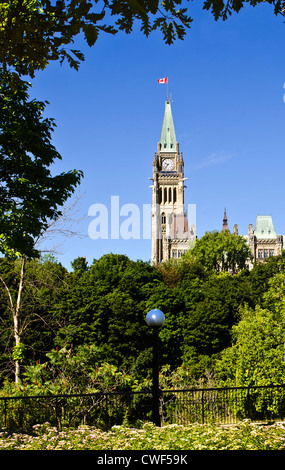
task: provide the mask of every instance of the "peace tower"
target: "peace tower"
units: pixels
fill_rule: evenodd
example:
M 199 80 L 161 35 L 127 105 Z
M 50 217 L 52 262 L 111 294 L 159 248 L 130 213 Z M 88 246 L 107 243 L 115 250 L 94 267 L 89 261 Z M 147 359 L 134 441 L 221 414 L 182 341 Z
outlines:
M 153 165 L 152 204 L 152 264 L 156 265 L 171 258 L 178 258 L 189 249 L 189 240 L 195 240 L 195 225 L 189 231 L 184 199 L 184 181 L 189 178 L 184 178 L 184 163 L 182 153 L 179 153 L 179 144 L 176 139 L 170 99 L 166 99 L 163 122 L 160 141 L 158 142 L 157 151 L 154 155 Z

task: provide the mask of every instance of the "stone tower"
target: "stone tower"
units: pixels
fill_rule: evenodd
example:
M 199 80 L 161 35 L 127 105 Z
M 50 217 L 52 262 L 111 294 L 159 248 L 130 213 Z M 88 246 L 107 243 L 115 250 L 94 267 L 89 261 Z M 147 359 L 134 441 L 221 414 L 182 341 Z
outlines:
M 189 241 L 195 239 L 195 225 L 189 230 L 184 203 L 184 181 L 188 178 L 184 178 L 184 163 L 182 153 L 179 152 L 179 146 L 176 137 L 171 107 L 171 103 L 168 98 L 165 103 L 165 108 L 161 136 L 153 162 L 152 209 L 152 264 L 156 265 L 171 258 L 178 258 L 189 249 Z
M 223 224 L 223 228 L 222 231 L 229 231 L 228 224 L 228 220 L 226 212 L 226 207 L 224 210 Z

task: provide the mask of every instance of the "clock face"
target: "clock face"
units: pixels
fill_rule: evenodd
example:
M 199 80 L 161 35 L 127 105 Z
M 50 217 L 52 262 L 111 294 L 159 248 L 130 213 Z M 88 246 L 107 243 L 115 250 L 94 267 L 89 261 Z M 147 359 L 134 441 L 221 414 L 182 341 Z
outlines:
M 166 170 L 170 171 L 173 170 L 174 166 L 174 161 L 171 159 L 165 159 L 162 164 L 163 169 Z

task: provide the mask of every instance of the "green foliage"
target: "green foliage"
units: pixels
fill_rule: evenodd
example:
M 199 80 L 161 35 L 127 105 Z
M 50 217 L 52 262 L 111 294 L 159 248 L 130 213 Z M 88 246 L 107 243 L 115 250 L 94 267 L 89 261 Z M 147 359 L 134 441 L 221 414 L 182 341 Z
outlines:
M 19 82 L 19 76 L 27 76 L 34 77 L 36 70 L 43 70 L 51 60 L 59 60 L 61 64 L 65 59 L 71 67 L 78 70 L 80 62 L 84 60 L 84 56 L 81 51 L 71 46 L 77 37 L 82 35 L 89 46 L 93 46 L 101 33 L 115 34 L 120 30 L 129 35 L 132 31 L 135 23 L 139 23 L 140 29 L 147 38 L 152 31 L 161 30 L 165 44 L 171 44 L 177 39 L 183 39 L 193 20 L 189 14 L 190 7 L 181 4 L 181 0 L 169 0 L 160 2 L 156 0 L 130 1 L 112 0 L 101 3 L 96 0 L 92 2 L 85 0 L 62 0 L 55 2 L 48 0 L 14 0 L 10 2 L 0 2 L 0 61 L 3 65 L 5 70 L 9 68 L 14 71 L 13 80 L 16 86 Z M 240 1 L 219 2 L 207 0 L 203 2 L 203 9 L 210 10 L 216 20 L 220 18 L 224 20 L 234 12 L 238 13 L 246 2 Z M 274 2 L 274 14 L 284 16 L 284 1 Z M 254 6 L 260 3 L 267 3 L 272 4 L 272 0 L 256 0 L 249 3 Z
M 53 176 L 50 168 L 53 163 L 62 158 L 51 143 L 51 134 L 54 128 L 53 119 L 43 118 L 43 113 L 46 103 L 35 100 L 29 101 L 28 92 L 29 83 L 23 82 L 15 91 L 10 87 L 9 79 L 11 75 L 0 70 L 0 196 L 1 201 L 0 210 L 0 251 L 8 255 L 15 251 L 31 257 L 40 255 L 34 246 L 37 240 L 47 228 L 50 222 L 56 219 L 62 213 L 59 209 L 74 191 L 82 176 L 82 172 L 75 170 Z
M 284 291 L 285 272 L 274 275 L 269 282 L 269 289 L 264 294 L 264 309 L 257 305 L 254 309 L 246 306 L 240 308 L 241 319 L 232 329 L 234 342 L 232 346 L 221 353 L 221 357 L 216 363 L 216 371 L 218 380 L 223 384 L 239 386 L 240 385 L 259 385 L 280 384 L 284 383 L 285 370 L 284 353 L 285 324 Z
M 215 20 L 221 19 L 226 20 L 234 13 L 238 13 L 244 6 L 244 4 L 249 3 L 254 7 L 259 4 L 265 3 L 269 3 L 269 4 L 274 6 L 274 15 L 280 15 L 284 16 L 284 12 L 285 2 L 283 1 L 272 2 L 271 0 L 265 1 L 267 0 L 252 0 L 248 1 L 236 0 L 230 0 L 226 2 L 223 1 L 207 0 L 204 3 L 203 8 L 207 10 L 211 10 Z
M 41 259 L 30 260 L 26 263 L 25 276 L 25 283 L 21 299 L 22 309 L 20 318 L 21 322 L 22 339 L 21 343 L 25 349 L 24 357 L 17 356 L 23 365 L 27 364 L 31 360 L 41 359 L 45 352 L 53 348 L 52 340 L 54 336 L 54 330 L 58 328 L 58 324 L 60 320 L 56 314 L 57 306 L 62 293 L 68 288 L 68 272 L 58 263 L 47 258 Z M 0 314 L 1 318 L 0 341 L 0 375 L 4 377 L 5 375 L 9 374 L 11 359 L 16 360 L 16 356 L 13 352 L 14 345 L 13 330 L 9 300 L 7 292 L 2 281 L 0 289 Z M 17 302 L 21 260 L 20 259 L 0 258 L 0 275 L 9 290 L 13 303 Z
M 112 388 L 117 372 L 132 376 L 133 383 L 138 382 L 139 386 L 150 386 L 152 363 L 152 332 L 145 322 L 146 313 L 153 308 L 159 308 L 166 314 L 166 321 L 160 331 L 160 351 L 161 385 L 171 384 L 184 386 L 193 385 L 239 385 L 275 383 L 283 383 L 284 367 L 283 359 L 284 325 L 284 258 L 275 258 L 254 266 L 251 272 L 244 270 L 235 275 L 224 272 L 214 272 L 197 261 L 186 257 L 178 263 L 169 264 L 158 269 L 145 262 L 131 260 L 123 255 L 108 254 L 87 266 L 85 258 L 77 258 L 72 264 L 74 272 L 69 272 L 53 259 L 28 260 L 26 264 L 26 283 L 22 296 L 22 314 L 25 319 L 21 342 L 25 347 L 24 356 L 19 349 L 19 359 L 26 373 L 31 372 L 31 364 L 38 360 L 38 366 L 34 371 L 39 374 L 37 380 L 41 385 L 50 383 L 63 390 L 71 390 L 80 368 L 68 372 L 68 366 L 75 365 L 72 357 L 78 355 L 81 347 L 88 353 L 87 344 L 95 351 L 100 351 L 93 361 L 98 370 L 108 375 L 102 364 L 111 364 L 108 386 Z M 0 334 L 1 367 L 2 379 L 9 374 L 9 361 L 13 356 L 13 346 L 6 291 L 2 284 L 0 291 L 2 328 Z M 2 258 L 0 267 L 2 277 L 16 301 L 19 276 L 19 261 Z M 59 382 L 60 373 L 51 376 L 51 368 L 47 372 L 43 366 L 57 357 L 65 358 L 66 364 L 61 366 L 69 378 Z M 78 389 L 95 388 L 96 380 L 92 382 L 88 363 L 84 360 L 82 384 L 76 385 Z M 56 354 L 46 360 L 46 353 Z M 53 364 L 53 370 L 59 370 L 59 365 Z M 46 374 L 43 381 L 40 374 Z M 34 384 L 32 379 L 26 383 Z M 55 352 L 56 346 L 61 353 Z
M 147 36 L 154 30 L 161 29 L 166 44 L 171 44 L 175 38 L 183 39 L 185 32 L 192 20 L 186 15 L 187 9 L 178 7 L 181 0 L 171 0 L 160 5 L 157 1 L 125 2 L 115 0 L 101 4 L 97 0 L 93 2 L 86 0 L 64 0 L 53 2 L 46 0 L 15 0 L 11 2 L 1 2 L 0 7 L 0 15 L 1 19 L 0 28 L 0 62 L 4 64 L 5 70 L 9 67 L 16 71 L 19 76 L 24 75 L 34 77 L 35 71 L 44 69 L 50 61 L 55 60 L 62 62 L 66 59 L 72 68 L 78 70 L 80 62 L 84 60 L 84 54 L 71 46 L 77 36 L 82 34 L 87 43 L 91 48 L 96 42 L 100 33 L 116 34 L 120 29 L 128 34 L 132 31 L 135 20 L 141 23 L 141 31 Z M 105 24 L 105 18 L 109 15 L 117 19 L 109 24 Z
M 14 347 L 12 356 L 14 361 L 20 361 L 24 359 L 25 357 L 25 346 L 21 343 L 20 343 Z
M 59 1 L 54 5 L 48 0 L 44 1 L 32 0 L 15 1 L 2 3 L 0 7 L 1 20 L 0 35 L 1 39 L 0 60 L 6 67 L 11 67 L 20 75 L 28 75 L 33 78 L 36 70 L 43 70 L 51 60 L 67 61 L 72 68 L 78 69 L 79 64 L 84 58 L 83 54 L 79 51 L 70 47 L 73 42 L 73 38 L 82 32 L 89 46 L 95 44 L 99 30 L 114 34 L 115 29 L 101 22 L 105 15 L 104 9 L 94 13 L 92 4 L 86 0 L 80 1 Z
M 111 254 L 94 261 L 87 272 L 83 273 L 81 277 L 72 278 L 70 287 L 63 295 L 57 311 L 61 316 L 66 318 L 65 323 L 58 331 L 54 341 L 60 348 L 64 343 L 77 345 L 86 342 L 100 347 L 102 360 L 124 367 L 130 367 L 137 362 L 141 363 L 139 355 L 151 346 L 151 335 L 145 322 L 146 308 L 146 302 L 157 284 L 160 280 L 160 276 L 156 269 L 144 262 L 133 262 L 125 256 Z M 149 367 L 150 357 L 144 367 Z
M 26 365 L 21 384 L 12 388 L 10 382 L 6 381 L 1 391 L 1 395 L 17 395 L 21 394 L 34 396 L 35 395 L 89 393 L 118 391 L 143 391 L 150 390 L 152 386 L 152 378 L 144 377 L 139 377 L 136 370 L 128 371 L 101 360 L 101 351 L 93 345 L 82 345 L 74 348 L 53 349 L 48 353 L 42 363 L 38 362 L 30 365 Z M 163 390 L 179 389 L 205 385 L 206 381 L 196 379 L 188 365 L 182 365 L 173 370 L 168 363 L 161 366 L 159 374 L 159 386 Z
M 74 272 L 75 273 L 80 276 L 86 272 L 87 270 L 88 272 L 88 264 L 85 257 L 79 257 L 74 260 L 74 261 L 70 262 Z
M 118 370 L 116 366 L 100 361 L 100 352 L 94 345 L 81 345 L 75 350 L 71 348 L 56 349 L 46 354 L 47 361 L 33 365 L 27 366 L 23 375 L 23 382 L 20 388 L 21 392 L 27 395 L 71 393 L 88 393 L 129 390 L 137 388 L 137 380 L 129 374 Z
M 234 273 L 238 272 L 246 267 L 247 261 L 251 256 L 250 249 L 245 238 L 231 233 L 227 230 L 220 232 L 216 231 L 210 232 L 206 232 L 204 236 L 197 240 L 194 248 L 185 255 L 186 258 L 194 258 L 200 263 L 208 269 L 218 272 L 222 271 Z
M 17 66 L 22 74 L 32 74 L 34 70 L 44 68 L 49 60 L 67 59 L 72 67 L 78 68 L 78 60 L 83 60 L 82 54 L 75 50 L 71 50 L 72 56 L 68 51 L 67 46 L 72 43 L 75 37 L 82 31 L 89 46 L 93 46 L 98 37 L 100 31 L 115 34 L 118 29 L 130 34 L 135 20 L 140 21 L 143 33 L 148 36 L 152 30 L 161 29 L 166 44 L 171 44 L 175 38 L 183 39 L 185 32 L 185 28 L 189 28 L 192 19 L 188 15 L 188 8 L 181 8 L 181 0 L 170 0 L 166 2 L 150 1 L 136 2 L 138 1 L 125 2 L 114 0 L 105 4 L 103 8 L 99 4 L 96 11 L 97 1 L 93 3 L 86 1 L 66 1 L 62 0 L 52 6 L 50 1 L 26 0 L 2 3 L 0 12 L 2 17 L 1 28 L 1 42 L 3 49 L 0 59 L 10 65 Z M 203 9 L 211 10 L 216 20 L 220 18 L 226 19 L 233 12 L 239 12 L 244 2 L 215 2 L 206 0 Z M 115 25 L 107 25 L 103 23 L 107 12 L 117 18 Z M 275 14 L 284 14 L 284 2 L 276 2 L 274 9 Z M 249 2 L 254 6 L 262 1 Z M 17 61 L 20 56 L 23 56 L 21 63 Z

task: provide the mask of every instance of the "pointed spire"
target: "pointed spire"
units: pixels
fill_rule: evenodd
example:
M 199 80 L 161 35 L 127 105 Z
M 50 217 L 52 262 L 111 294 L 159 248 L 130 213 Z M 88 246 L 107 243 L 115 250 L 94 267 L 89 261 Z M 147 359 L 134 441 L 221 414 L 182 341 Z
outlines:
M 224 212 L 223 225 L 223 229 L 222 229 L 223 231 L 228 230 L 229 230 L 228 225 L 228 221 L 226 213 L 226 209 L 225 207 Z
M 168 98 L 165 103 L 165 109 L 163 122 L 161 134 L 160 145 L 160 152 L 176 152 L 176 142 L 177 144 L 176 138 L 173 120 L 171 108 L 171 103 Z

